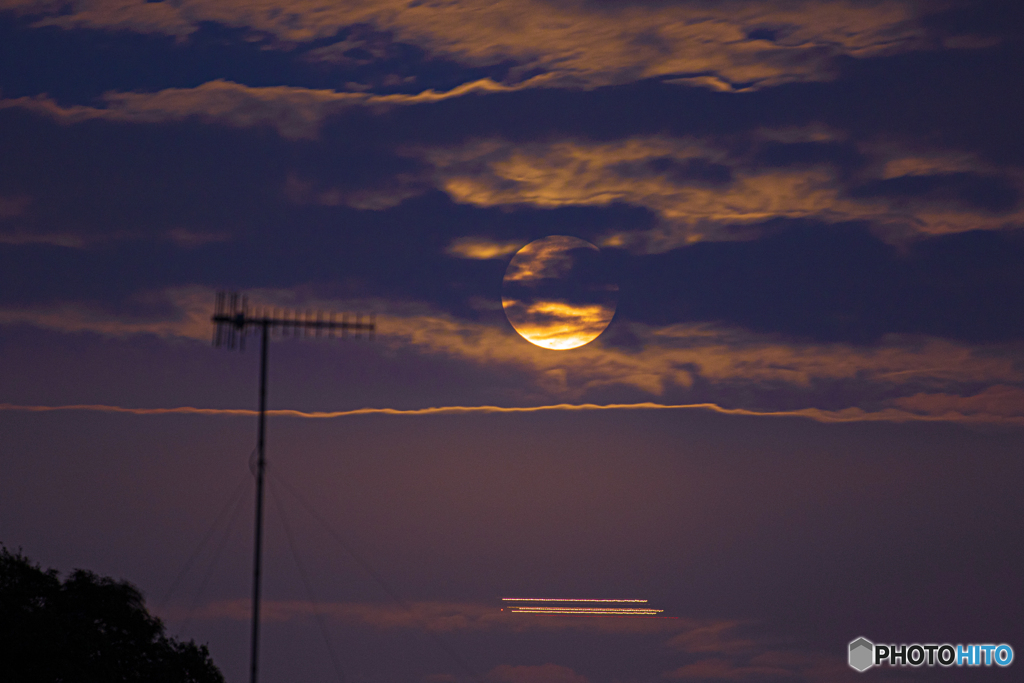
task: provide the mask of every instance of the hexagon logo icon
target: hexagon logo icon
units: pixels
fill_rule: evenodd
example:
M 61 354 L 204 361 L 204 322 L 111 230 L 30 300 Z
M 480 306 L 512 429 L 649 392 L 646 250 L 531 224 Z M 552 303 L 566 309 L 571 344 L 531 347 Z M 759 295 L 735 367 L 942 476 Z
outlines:
M 874 644 L 863 637 L 859 638 L 849 643 L 849 666 L 857 671 L 862 672 L 873 666 L 873 656 Z

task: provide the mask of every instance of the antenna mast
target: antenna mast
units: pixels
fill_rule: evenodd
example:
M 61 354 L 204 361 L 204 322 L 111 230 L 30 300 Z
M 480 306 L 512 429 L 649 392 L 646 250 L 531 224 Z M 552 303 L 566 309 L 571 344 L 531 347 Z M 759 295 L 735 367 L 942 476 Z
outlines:
M 312 332 L 319 337 L 322 329 L 332 338 L 339 329 L 343 339 L 351 329 L 358 339 L 364 330 L 372 340 L 375 330 L 375 317 L 371 315 L 368 322 L 363 322 L 361 316 L 357 315 L 354 322 L 348 320 L 347 314 L 342 314 L 341 320 L 336 320 L 334 311 L 326 318 L 322 311 L 306 311 L 304 317 L 299 311 L 281 311 L 264 308 L 250 310 L 246 296 L 221 292 L 216 295 L 215 310 L 211 320 L 215 325 L 214 346 L 244 349 L 246 335 L 259 329 L 261 341 L 261 357 L 260 374 L 256 505 L 252 598 L 251 652 L 250 665 L 250 683 L 257 683 L 261 588 L 263 499 L 265 467 L 265 424 L 268 342 L 271 330 L 285 335 L 308 336 Z

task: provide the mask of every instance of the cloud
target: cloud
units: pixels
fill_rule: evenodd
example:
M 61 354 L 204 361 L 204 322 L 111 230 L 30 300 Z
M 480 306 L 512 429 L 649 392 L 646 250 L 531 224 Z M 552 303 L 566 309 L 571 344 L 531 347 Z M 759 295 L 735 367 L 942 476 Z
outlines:
M 314 180 L 304 180 L 294 173 L 289 173 L 285 183 L 284 193 L 288 200 L 298 205 L 347 206 L 359 210 L 380 211 L 395 207 L 410 198 L 423 194 L 429 187 L 419 179 L 410 174 L 400 173 L 375 185 L 360 187 L 325 186 Z
M 173 243 L 181 248 L 194 249 L 208 244 L 224 242 L 230 241 L 231 238 L 229 234 L 203 231 L 196 231 L 180 226 L 169 230 L 166 234 L 166 238 Z
M 436 188 L 456 202 L 479 207 L 607 207 L 618 204 L 643 208 L 657 217 L 651 227 L 610 229 L 600 236 L 602 245 L 623 246 L 640 253 L 664 252 L 699 241 L 747 239 L 758 236 L 770 220 L 818 220 L 829 224 L 862 220 L 891 239 L 1024 227 L 1024 173 L 990 164 L 962 151 L 923 153 L 909 145 L 850 140 L 844 131 L 815 124 L 801 127 L 756 130 L 731 136 L 635 136 L 610 142 L 568 138 L 529 142 L 489 138 L 449 146 L 405 145 L 394 151 L 412 165 L 359 187 L 341 187 L 290 172 L 283 193 L 293 203 L 380 211 Z M 471 94 L 519 90 L 483 78 L 445 92 L 381 95 L 283 86 L 251 87 L 219 79 L 193 88 L 171 88 L 152 93 L 105 93 L 104 106 L 60 105 L 45 95 L 0 100 L 0 108 L 25 109 L 67 125 L 90 120 L 151 124 L 192 120 L 238 128 L 272 128 L 288 140 L 317 139 L 326 120 L 352 108 L 378 110 L 455 99 Z M 511 253 L 517 242 L 462 239 L 449 244 L 448 254 L 463 258 L 496 258 Z M 68 243 L 61 230 L 34 240 L 25 230 L 2 232 L 7 243 Z M 24 212 L 27 200 L 8 198 L 0 201 L 0 218 Z
M 1024 416 L 1024 389 L 1010 386 L 997 385 L 989 387 L 977 394 L 970 396 L 942 393 L 919 393 L 909 396 L 893 399 L 891 403 L 896 407 L 916 414 L 933 416 L 950 415 L 954 414 L 966 416 L 981 415 L 1016 417 Z
M 749 659 L 750 666 L 759 667 L 789 669 L 791 676 L 815 683 L 840 683 L 862 681 L 860 673 L 850 668 L 843 658 L 830 653 L 803 652 L 792 650 L 773 650 L 769 649 Z M 884 680 L 893 680 L 887 676 Z
M 697 323 L 654 328 L 631 326 L 642 347 L 635 351 L 603 346 L 600 340 L 569 352 L 554 352 L 508 338 L 506 331 L 482 325 L 464 323 L 440 316 L 418 316 L 414 318 L 393 318 L 381 324 L 389 343 L 419 349 L 424 353 L 441 355 L 491 367 L 503 365 L 528 369 L 538 387 L 553 396 L 578 397 L 611 386 L 629 387 L 660 397 L 675 388 L 692 387 L 696 379 L 714 384 L 758 387 L 762 390 L 777 384 L 806 390 L 826 380 L 875 384 L 890 388 L 921 383 L 942 386 L 968 381 L 989 384 L 1019 382 L 1024 379 L 1013 351 L 993 352 L 941 340 L 889 337 L 874 347 L 857 347 L 846 344 L 785 343 L 769 337 Z
M 325 118 L 355 106 L 382 108 L 433 102 L 477 92 L 513 91 L 524 86 L 505 87 L 487 78 L 463 84 L 446 92 L 429 90 L 413 95 L 397 94 L 383 95 L 286 86 L 254 87 L 219 79 L 191 88 L 170 88 L 151 93 L 131 92 L 107 92 L 102 97 L 105 107 L 74 105 L 63 107 L 45 95 L 0 100 L 0 109 L 18 108 L 51 118 L 63 124 L 71 124 L 92 120 L 132 123 L 161 123 L 197 119 L 206 123 L 240 128 L 271 127 L 286 139 L 315 139 Z
M 499 621 L 506 618 L 494 607 L 471 603 L 415 602 L 402 606 L 396 604 L 354 603 L 311 603 L 307 601 L 266 600 L 262 602 L 261 617 L 268 622 L 285 622 L 295 619 L 307 618 L 317 614 L 341 621 L 360 624 L 380 629 L 410 628 L 441 632 L 490 629 Z M 251 618 L 251 605 L 245 600 L 223 600 L 208 604 L 198 612 L 197 616 L 202 619 L 225 619 L 245 621 Z M 170 614 L 172 619 L 176 613 L 172 610 Z
M 0 232 L 0 244 L 17 245 L 40 244 L 79 249 L 83 248 L 91 241 L 82 235 L 66 232 L 33 232 L 21 230 Z
M 325 602 L 317 603 L 295 600 L 263 600 L 260 616 L 268 623 L 281 623 L 318 616 L 344 623 L 381 630 L 412 629 L 443 635 L 458 632 L 505 631 L 582 631 L 612 634 L 676 634 L 665 645 L 676 650 L 679 642 L 700 642 L 703 648 L 683 651 L 701 654 L 719 651 L 723 656 L 700 659 L 664 673 L 662 678 L 689 681 L 743 681 L 779 678 L 816 682 L 855 680 L 856 673 L 834 654 L 772 649 L 769 637 L 757 636 L 742 640 L 742 647 L 736 647 L 728 633 L 738 625 L 736 621 L 682 617 L 675 619 L 627 618 L 546 617 L 502 612 L 492 603 L 421 601 L 404 604 Z M 541 665 L 498 665 L 485 675 L 488 683 L 586 683 L 586 678 L 567 667 L 550 663 Z M 247 621 L 251 618 L 251 605 L 246 599 L 212 601 L 194 611 L 174 604 L 165 608 L 160 616 L 169 620 L 183 619 Z
M 209 340 L 211 336 L 210 310 L 214 295 L 212 290 L 202 287 L 195 286 L 169 289 L 160 292 L 140 295 L 142 299 L 148 299 L 169 305 L 174 312 L 170 317 L 163 314 L 149 318 L 130 318 L 87 303 L 63 302 L 41 307 L 0 309 L 0 325 L 28 325 L 67 333 L 92 332 L 111 337 L 122 337 L 145 334 L 166 338 L 178 337 Z
M 344 188 L 289 174 L 284 195 L 294 203 L 384 210 L 435 187 L 457 202 L 480 207 L 605 207 L 622 204 L 644 208 L 657 217 L 651 228 L 608 230 L 602 237 L 602 245 L 625 246 L 642 253 L 663 252 L 699 241 L 745 239 L 759 235 L 763 223 L 777 219 L 808 219 L 831 223 L 863 221 L 892 239 L 1024 226 L 1024 172 L 993 165 L 963 151 L 925 152 L 894 142 L 854 141 L 842 130 L 816 124 L 799 127 L 754 130 L 739 136 L 635 136 L 610 142 L 568 138 L 529 142 L 489 138 L 448 146 L 405 145 L 396 152 L 417 164 L 364 187 Z M 380 110 L 525 88 L 525 84 L 507 86 L 483 78 L 444 92 L 382 95 L 283 86 L 253 87 L 218 79 L 193 88 L 172 88 L 151 93 L 107 92 L 102 107 L 77 105 L 61 106 L 45 95 L 0 100 L 0 108 L 23 108 L 65 124 L 94 120 L 144 124 L 194 120 L 238 128 L 270 127 L 289 140 L 316 139 L 327 119 L 353 108 Z M 468 238 L 450 244 L 448 254 L 464 258 L 511 253 L 513 242 L 475 242 Z M 24 200 L 0 200 L 0 217 L 25 210 Z M 24 243 L 23 232 L 6 232 L 8 242 Z
M 805 681 L 809 683 L 834 683 L 859 680 L 857 672 L 849 668 L 842 658 L 834 655 L 790 650 L 773 650 L 765 639 L 750 641 L 751 646 L 743 654 L 733 653 L 733 657 L 716 657 L 699 660 L 662 674 L 665 679 L 689 681 L 741 681 L 782 680 Z
M 505 277 L 505 282 L 515 282 L 527 284 L 548 278 L 559 278 L 568 275 L 572 270 L 575 263 L 574 252 L 580 250 L 597 252 L 596 246 L 578 238 L 562 235 L 553 235 L 540 240 L 534 241 L 516 255 L 509 264 Z
M 918 19 L 917 3 L 906 0 L 883 0 L 866 4 L 847 0 L 747 2 L 739 0 L 618 5 L 568 0 L 460 0 L 442 3 L 410 3 L 405 0 L 356 0 L 326 5 L 308 0 L 282 0 L 257 6 L 241 0 L 193 0 L 183 3 L 146 3 L 140 0 L 95 0 L 75 5 L 71 13 L 49 0 L 6 0 L 0 7 L 36 16 L 36 25 L 162 33 L 184 39 L 205 21 L 273 37 L 269 45 L 283 48 L 333 37 L 346 27 L 364 25 L 439 56 L 473 68 L 513 61 L 512 79 L 541 72 L 551 77 L 550 82 L 587 87 L 661 76 L 687 77 L 725 89 L 757 87 L 795 81 L 830 79 L 835 56 L 866 57 L 926 48 L 935 43 Z M 318 55 L 333 55 L 329 45 L 318 49 Z
M 665 252 L 701 240 L 725 240 L 757 236 L 759 225 L 773 219 L 813 219 L 829 223 L 867 221 L 884 234 L 903 237 L 909 234 L 932 235 L 1024 225 L 1024 208 L 1019 200 L 1024 179 L 1017 173 L 991 167 L 963 152 L 926 158 L 893 145 L 862 144 L 863 149 L 842 140 L 843 133 L 812 126 L 804 129 L 760 130 L 752 134 L 760 150 L 770 150 L 773 156 L 734 152 L 735 141 L 725 139 L 655 136 L 636 137 L 610 142 L 565 139 L 548 142 L 508 142 L 500 139 L 478 140 L 458 146 L 409 150 L 433 169 L 433 182 L 456 202 L 483 207 L 531 206 L 542 208 L 628 204 L 650 210 L 659 218 L 652 229 L 610 232 L 603 236 L 603 245 L 626 246 L 643 253 Z
M 752 651 L 757 644 L 754 640 L 733 635 L 737 628 L 744 625 L 741 621 L 710 621 L 705 623 L 697 624 L 669 640 L 667 645 L 691 653 L 727 653 L 731 654 Z
M 400 311 L 395 306 L 378 314 L 375 347 L 427 360 L 434 357 L 509 375 L 510 403 L 523 405 L 552 401 L 579 404 L 597 396 L 645 395 L 654 398 L 690 396 L 698 387 L 714 400 L 670 401 L 674 405 L 696 405 L 738 414 L 803 416 L 827 422 L 944 420 L 962 422 L 1017 423 L 1024 415 L 1014 407 L 1016 392 L 1024 389 L 1018 348 L 993 345 L 968 345 L 934 338 L 887 336 L 872 346 L 786 342 L 775 337 L 709 324 L 680 324 L 659 327 L 622 323 L 637 342 L 629 348 L 607 346 L 599 340 L 570 351 L 551 351 L 526 342 L 504 325 L 459 320 L 444 314 L 422 310 Z M 208 342 L 211 334 L 210 313 L 213 292 L 203 287 L 169 289 L 147 296 L 173 311 L 138 319 L 102 309 L 68 303 L 29 308 L 0 309 L 0 324 L 23 324 L 68 333 L 89 331 L 113 337 L 147 334 L 169 338 L 182 337 Z M 291 291 L 250 291 L 254 305 L 346 310 L 346 301 L 297 301 Z M 997 394 L 967 405 L 945 398 L 910 398 L 908 403 L 893 403 L 901 395 L 960 393 L 964 387 L 1006 387 Z M 833 391 L 824 392 L 829 398 L 823 406 L 820 387 L 843 386 L 841 405 Z M 658 404 L 640 400 L 635 404 L 657 408 Z M 433 410 L 480 410 L 472 407 Z M 985 406 L 999 404 L 992 413 Z
M 779 677 L 791 677 L 792 671 L 783 668 L 764 666 L 738 666 L 726 659 L 707 659 L 686 665 L 664 674 L 665 678 L 677 680 L 709 680 L 738 681 Z
M 445 253 L 458 258 L 480 260 L 500 259 L 519 250 L 524 244 L 519 241 L 497 241 L 484 237 L 470 236 L 454 239 L 445 250 Z
M 0 220 L 8 219 L 24 215 L 32 202 L 32 198 L 28 196 L 22 195 L 8 196 L 0 195 Z
M 548 349 L 565 350 L 577 348 L 592 341 L 606 329 L 614 314 L 614 308 L 600 304 L 578 304 L 555 300 L 535 299 L 528 304 L 514 299 L 504 299 L 503 305 L 509 319 L 519 334 L 534 344 Z
M 109 30 L 122 30 L 143 33 L 161 33 L 184 39 L 198 27 L 188 17 L 184 8 L 168 3 L 148 3 L 131 0 L 106 0 L 77 4 L 69 14 L 67 4 L 50 0 L 1 0 L 0 10 L 12 10 L 22 15 L 45 15 L 37 20 L 36 26 L 60 26 L 66 28 L 99 28 Z
M 47 244 L 57 246 L 73 248 L 82 248 L 88 241 L 83 237 L 70 232 L 38 232 L 27 230 L 23 228 L 0 229 L 0 244 L 16 245 L 33 244 Z M 26 216 L 33 201 L 32 197 L 25 195 L 0 195 L 0 222 L 13 222 Z
M 496 683 L 588 683 L 588 679 L 567 667 L 549 663 L 542 665 L 524 665 L 516 666 L 504 664 L 493 668 L 486 676 L 487 680 Z
M 780 680 L 804 681 L 811 683 L 835 683 L 858 680 L 858 673 L 850 668 L 841 658 L 831 654 L 826 655 L 810 652 L 771 650 L 762 642 L 755 648 L 761 652 L 748 658 L 712 658 L 700 660 L 665 673 L 663 677 L 673 680 L 694 681 L 743 681 Z
M 651 633 L 674 632 L 689 625 L 691 620 L 614 617 L 592 617 L 544 616 L 503 612 L 497 605 L 484 603 L 421 601 L 400 604 L 323 602 L 315 604 L 308 601 L 290 600 L 264 600 L 260 614 L 267 622 L 285 622 L 319 615 L 339 621 L 383 630 L 412 629 L 441 633 L 468 631 L 506 630 L 515 632 L 579 630 L 609 633 Z M 196 612 L 196 618 L 247 621 L 251 618 L 251 604 L 245 600 L 221 600 L 209 603 Z M 177 619 L 187 614 L 183 607 L 170 606 L 166 611 L 166 618 Z

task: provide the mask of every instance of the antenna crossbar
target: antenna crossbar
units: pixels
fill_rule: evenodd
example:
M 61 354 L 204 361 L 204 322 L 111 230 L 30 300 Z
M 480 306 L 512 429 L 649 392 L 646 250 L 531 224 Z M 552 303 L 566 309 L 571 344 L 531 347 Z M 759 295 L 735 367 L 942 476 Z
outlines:
M 293 311 L 272 309 L 250 309 L 247 298 L 234 293 L 228 294 L 222 292 L 217 294 L 214 314 L 211 319 L 216 326 L 213 341 L 215 346 L 239 347 L 244 350 L 244 338 L 256 330 L 265 328 L 270 332 L 280 332 L 286 335 L 305 336 L 312 334 L 319 337 L 322 331 L 332 338 L 339 329 L 343 338 L 352 330 L 358 338 L 363 331 L 372 339 L 376 329 L 375 315 L 371 314 L 365 323 L 358 313 L 353 321 L 349 320 L 348 314 L 343 313 L 340 320 L 336 320 L 336 313 L 332 311 L 326 316 L 322 310 Z

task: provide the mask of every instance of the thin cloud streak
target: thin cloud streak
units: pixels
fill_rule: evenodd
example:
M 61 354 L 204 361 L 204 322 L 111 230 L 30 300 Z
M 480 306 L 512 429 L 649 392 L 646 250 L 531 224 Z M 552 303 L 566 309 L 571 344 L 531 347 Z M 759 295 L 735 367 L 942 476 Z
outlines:
M 458 414 L 532 413 L 554 411 L 574 412 L 620 410 L 703 410 L 725 415 L 757 417 L 800 417 L 823 423 L 892 422 L 945 422 L 1016 426 L 1024 426 L 1024 417 L 986 414 L 981 413 L 967 414 L 952 412 L 935 415 L 923 415 L 896 409 L 886 409 L 870 412 L 855 407 L 834 411 L 811 408 L 783 411 L 760 411 L 736 408 L 726 408 L 713 403 L 681 404 L 670 405 L 645 402 L 633 404 L 559 404 L 539 406 L 508 407 L 498 406 L 442 406 L 413 409 L 365 408 L 341 411 L 303 411 L 287 409 L 266 410 L 268 416 L 328 419 L 369 415 L 414 416 Z M 255 416 L 259 411 L 248 409 L 225 409 L 184 406 L 171 408 L 134 408 L 97 404 L 77 404 L 58 406 L 25 405 L 1 403 L 0 411 L 48 412 L 63 411 L 82 411 L 146 415 L 164 415 L 173 414 L 219 416 Z
M 0 109 L 23 109 L 67 125 L 93 120 L 102 120 L 120 123 L 155 124 L 181 121 L 193 118 L 211 124 L 242 128 L 265 126 L 275 128 L 282 137 L 292 140 L 316 139 L 321 125 L 326 118 L 349 108 L 359 106 L 380 109 L 395 106 L 428 103 L 475 93 L 515 91 L 531 85 L 536 79 L 511 86 L 502 85 L 488 78 L 462 84 L 444 93 L 429 89 L 414 95 L 397 94 L 383 95 L 286 86 L 253 87 L 221 79 L 210 81 L 193 88 L 168 88 L 154 93 L 108 92 L 103 95 L 104 107 L 77 105 L 63 107 L 47 95 L 28 96 L 0 100 Z

